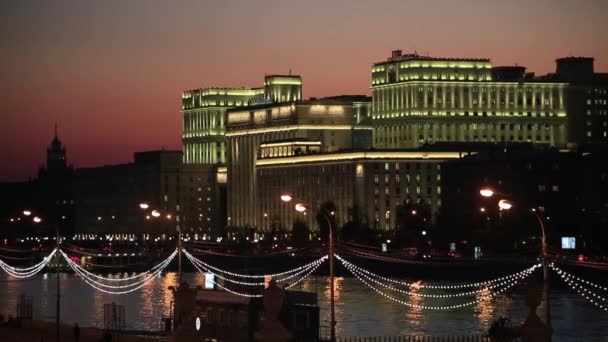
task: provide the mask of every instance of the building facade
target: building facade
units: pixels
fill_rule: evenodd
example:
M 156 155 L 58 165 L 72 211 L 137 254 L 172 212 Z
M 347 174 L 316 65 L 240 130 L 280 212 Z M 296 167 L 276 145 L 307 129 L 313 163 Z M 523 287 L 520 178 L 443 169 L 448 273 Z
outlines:
M 287 156 L 262 157 L 256 161 L 258 220 L 261 231 L 270 231 L 275 224 L 288 231 L 296 220 L 304 221 L 309 227 L 316 227 L 314 211 L 312 215 L 304 215 L 294 210 L 294 203 L 285 203 L 280 200 L 280 196 L 287 192 L 304 202 L 312 208 L 318 208 L 325 202 L 331 201 L 336 207 L 335 216 L 336 224 L 341 225 L 353 219 L 352 214 L 355 210 L 359 213 L 361 222 L 377 230 L 388 231 L 395 227 L 397 207 L 404 205 L 410 205 L 428 208 L 433 218 L 441 209 L 441 169 L 444 162 L 463 156 L 458 152 L 434 152 L 398 150 L 381 150 L 355 151 L 349 150 L 336 153 L 306 154 Z
M 564 94 L 568 84 L 553 81 L 548 82 L 532 79 L 522 79 L 515 81 L 494 81 L 491 62 L 487 59 L 438 58 L 412 54 L 403 54 L 398 49 L 385 61 L 374 64 L 372 68 L 372 122 L 374 129 L 374 146 L 378 148 L 414 148 L 437 142 L 526 142 L 561 147 L 567 144 L 567 111 Z
M 185 164 L 207 164 L 226 163 L 225 135 L 226 130 L 225 115 L 228 108 L 243 107 L 259 103 L 286 102 L 300 100 L 302 82 L 300 76 L 284 75 L 266 75 L 264 82 L 264 86 L 256 88 L 208 88 L 185 91 L 182 95 L 183 127 L 183 148 Z
M 562 82 L 568 82 L 566 97 L 566 107 L 568 114 L 568 129 L 569 141 L 575 146 L 579 146 L 608 143 L 608 73 L 594 73 L 594 59 L 587 57 L 565 57 L 556 60 L 556 73 L 544 77 Z
M 227 169 L 227 192 L 229 225 L 240 227 L 248 226 L 260 227 L 262 222 L 261 209 L 258 202 L 260 189 L 258 185 L 257 162 L 262 158 L 286 157 L 309 154 L 334 153 L 343 150 L 350 150 L 370 141 L 371 130 L 368 126 L 357 125 L 357 109 L 366 97 L 355 96 L 351 97 L 330 98 L 315 100 L 307 100 L 265 104 L 229 110 L 227 114 L 227 146 L 228 150 Z

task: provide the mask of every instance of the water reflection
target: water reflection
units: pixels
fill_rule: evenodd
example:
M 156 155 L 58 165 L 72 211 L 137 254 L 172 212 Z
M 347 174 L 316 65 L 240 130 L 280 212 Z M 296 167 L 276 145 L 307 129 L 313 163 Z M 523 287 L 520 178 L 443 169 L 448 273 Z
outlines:
M 502 295 L 489 301 L 482 301 L 473 306 L 446 311 L 423 310 L 405 307 L 377 294 L 355 278 L 335 278 L 337 332 L 339 336 L 404 335 L 420 335 L 424 334 L 441 335 L 467 335 L 483 333 L 498 316 L 510 317 L 514 325 L 521 324 L 527 315 L 527 309 L 523 301 L 524 290 L 516 287 L 506 295 Z M 169 313 L 172 297 L 167 287 L 177 284 L 177 274 L 168 273 L 152 281 L 142 289 L 126 295 L 110 295 L 94 290 L 80 279 L 69 274 L 61 274 L 62 304 L 62 321 L 71 324 L 77 322 L 82 326 L 103 326 L 103 304 L 114 303 L 125 306 L 127 329 L 158 330 L 161 316 Z M 597 310 L 578 295 L 557 289 L 552 292 L 553 325 L 562 340 L 572 340 L 599 341 L 608 335 L 608 312 Z M 53 320 L 55 316 L 55 288 L 56 280 L 54 274 L 41 274 L 25 281 L 20 281 L 0 274 L 0 314 L 15 314 L 18 295 L 22 293 L 33 298 L 35 319 Z M 328 326 L 329 318 L 329 280 L 325 277 L 307 279 L 295 286 L 294 290 L 316 291 L 319 295 L 321 324 Z M 450 299 L 438 298 L 423 298 L 401 294 L 397 297 L 409 302 L 421 305 L 451 305 L 473 300 L 477 297 L 462 297 Z M 203 284 L 205 278 L 197 274 L 184 274 L 183 279 L 193 285 Z M 540 316 L 544 318 L 542 304 L 538 311 Z M 415 287 L 408 287 L 409 292 L 416 291 Z M 451 293 L 436 291 L 431 293 Z
M 491 296 L 493 292 L 487 287 L 483 287 L 477 294 L 475 298 L 477 301 L 477 303 L 474 308 L 475 308 L 476 315 L 479 321 L 481 322 L 490 320 L 494 311 L 495 305 L 492 300 Z M 493 299 L 498 301 L 500 297 L 496 298 Z
M 411 284 L 408 290 L 411 294 L 407 296 L 406 300 L 413 305 L 405 308 L 405 321 L 410 322 L 410 335 L 412 330 L 417 331 L 422 331 L 425 323 L 424 318 L 421 314 L 422 314 L 422 308 L 415 306 L 420 306 L 424 305 L 423 301 L 423 297 L 416 295 L 421 293 L 422 281 L 418 281 Z M 420 333 L 415 333 L 411 335 L 418 336 L 424 335 Z

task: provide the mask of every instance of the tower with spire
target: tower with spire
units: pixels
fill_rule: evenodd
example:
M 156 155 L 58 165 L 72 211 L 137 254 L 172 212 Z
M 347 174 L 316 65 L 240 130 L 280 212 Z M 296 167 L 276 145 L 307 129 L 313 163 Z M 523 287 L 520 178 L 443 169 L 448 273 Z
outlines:
M 62 146 L 61 142 L 58 137 L 57 130 L 57 124 L 55 124 L 55 134 L 50 146 L 47 149 L 47 170 L 51 172 L 65 170 L 67 167 L 66 149 Z

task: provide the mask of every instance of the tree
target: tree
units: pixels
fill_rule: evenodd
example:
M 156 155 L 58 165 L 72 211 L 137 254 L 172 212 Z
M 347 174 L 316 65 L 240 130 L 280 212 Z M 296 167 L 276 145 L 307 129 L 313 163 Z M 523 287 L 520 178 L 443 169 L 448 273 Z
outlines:
M 319 228 L 319 235 L 323 240 L 327 240 L 329 235 L 330 224 L 335 229 L 337 227 L 335 217 L 336 207 L 334 203 L 330 201 L 322 203 L 317 213 L 316 218 Z M 334 230 L 334 234 L 338 233 Z
M 418 205 L 404 203 L 396 207 L 396 226 L 395 239 L 397 244 L 402 247 L 409 246 L 416 246 L 421 247 L 421 235 L 422 231 L 429 231 L 430 225 L 430 208 L 424 204 Z
M 296 247 L 301 247 L 305 245 L 308 241 L 309 237 L 309 229 L 305 222 L 300 220 L 296 220 L 293 225 L 291 237 L 292 244 Z

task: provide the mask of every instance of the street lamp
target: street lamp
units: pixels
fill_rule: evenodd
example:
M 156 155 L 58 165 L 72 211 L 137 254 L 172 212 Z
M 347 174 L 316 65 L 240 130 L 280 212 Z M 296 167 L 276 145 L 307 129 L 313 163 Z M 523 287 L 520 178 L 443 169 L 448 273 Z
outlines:
M 336 340 L 335 328 L 336 324 L 335 315 L 335 302 L 334 279 L 334 237 L 332 221 L 325 211 L 319 211 L 327 221 L 329 230 L 329 244 L 328 248 L 330 275 L 330 342 L 335 342 Z M 305 214 L 308 208 L 305 203 L 297 203 L 294 208 L 299 212 Z M 285 193 L 280 196 L 282 201 L 287 202 L 294 200 L 293 194 Z M 334 212 L 330 213 L 333 217 Z
M 480 190 L 480 194 L 485 197 L 492 197 L 494 195 L 494 191 L 493 190 L 488 188 L 485 188 Z
M 281 195 L 280 197 L 282 201 L 286 202 L 290 202 L 293 198 L 291 194 L 286 193 L 286 194 Z
M 181 280 L 182 270 L 182 244 L 181 227 L 178 223 L 177 227 L 177 231 L 178 239 L 177 237 L 178 245 L 178 284 Z M 146 214 L 146 220 L 150 219 L 150 214 L 153 218 L 157 218 L 162 215 L 159 210 L 153 209 L 148 216 Z M 139 204 L 139 208 L 145 211 L 145 210 L 149 210 L 150 206 L 147 202 L 143 202 Z M 171 220 L 173 216 L 169 213 L 165 213 L 166 220 Z
M 503 210 L 509 210 L 512 208 L 513 204 L 509 200 L 501 199 L 498 203 L 499 208 Z
M 539 224 L 541 232 L 541 253 L 543 270 L 544 288 L 545 309 L 546 322 L 549 333 L 549 340 L 551 340 L 552 331 L 551 322 L 550 304 L 549 287 L 549 274 L 547 260 L 547 247 L 545 227 L 541 217 L 535 207 L 530 210 L 536 218 Z M 510 210 L 513 206 L 513 201 L 506 199 L 501 199 L 498 203 L 499 208 L 502 210 Z M 498 193 L 489 188 L 480 189 L 480 194 L 485 197 L 491 197 Z M 504 194 L 499 194 L 507 197 Z
M 60 243 L 59 226 L 57 221 L 56 232 L 56 247 L 57 251 L 55 255 L 56 261 L 56 278 L 57 282 L 56 286 L 56 341 L 60 342 L 60 298 L 61 294 L 60 289 L 59 261 L 60 249 Z M 35 215 L 31 220 L 36 224 L 40 223 L 43 221 L 41 217 Z M 23 210 L 22 213 L 25 216 L 30 216 L 34 213 L 30 210 Z

